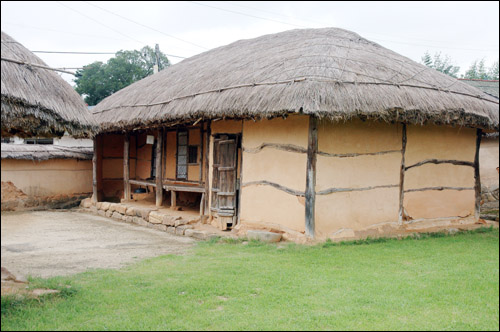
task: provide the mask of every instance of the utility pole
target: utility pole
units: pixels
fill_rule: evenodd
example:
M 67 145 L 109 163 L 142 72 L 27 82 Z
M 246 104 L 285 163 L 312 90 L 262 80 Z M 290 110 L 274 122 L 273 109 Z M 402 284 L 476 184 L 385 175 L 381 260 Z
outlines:
M 155 46 L 155 64 L 153 68 L 153 72 L 154 74 L 158 73 L 159 69 L 159 46 L 157 43 Z

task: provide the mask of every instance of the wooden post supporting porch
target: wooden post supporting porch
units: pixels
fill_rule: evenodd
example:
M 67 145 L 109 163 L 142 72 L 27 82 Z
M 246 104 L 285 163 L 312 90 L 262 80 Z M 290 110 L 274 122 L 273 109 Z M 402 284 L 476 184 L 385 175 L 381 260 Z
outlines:
M 161 208 L 163 201 L 163 187 L 162 156 L 162 152 L 163 130 L 161 127 L 158 131 L 157 137 L 156 154 L 155 159 L 156 179 L 155 177 L 156 183 L 156 206 Z
M 309 130 L 308 139 L 307 160 L 306 186 L 305 197 L 305 232 L 308 237 L 313 238 L 315 237 L 315 218 L 316 174 L 316 164 L 318 145 L 317 117 L 310 115 L 309 120 Z
M 129 179 L 130 181 L 129 162 L 129 153 L 130 141 L 130 137 L 128 133 L 126 133 L 124 139 L 124 151 L 123 155 L 124 177 L 124 201 L 125 199 L 127 201 L 131 199 L 131 189 Z
M 92 159 L 93 173 L 93 189 L 92 202 L 95 203 L 98 201 L 97 179 L 97 136 L 93 138 L 93 155 Z

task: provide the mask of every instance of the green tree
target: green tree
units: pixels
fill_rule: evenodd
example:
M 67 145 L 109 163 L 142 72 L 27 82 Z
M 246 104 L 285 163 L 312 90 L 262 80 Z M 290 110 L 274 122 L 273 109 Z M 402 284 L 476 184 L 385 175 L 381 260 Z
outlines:
M 441 53 L 435 53 L 434 58 L 427 52 L 425 52 L 421 59 L 423 64 L 427 66 L 450 76 L 457 78 L 457 75 L 461 67 L 452 65 L 451 58 L 447 55 L 442 58 Z
M 473 63 L 465 73 L 464 78 L 469 79 L 489 79 L 488 76 L 487 70 L 484 63 L 484 58 L 480 60 L 475 60 Z
M 131 51 L 120 51 L 116 53 L 114 57 L 110 59 L 105 63 L 99 62 L 95 62 L 86 66 L 76 72 L 76 77 L 74 81 L 76 85 L 75 90 L 84 97 L 85 102 L 89 105 L 95 105 L 108 96 L 141 79 L 153 74 L 153 69 L 156 58 L 155 52 L 151 47 L 145 46 L 139 51 L 135 50 Z M 159 70 L 169 67 L 170 63 L 166 55 L 160 52 L 159 59 Z
M 493 64 L 490 68 L 488 72 L 488 74 L 491 80 L 499 80 L 499 62 L 498 60 L 493 63 Z

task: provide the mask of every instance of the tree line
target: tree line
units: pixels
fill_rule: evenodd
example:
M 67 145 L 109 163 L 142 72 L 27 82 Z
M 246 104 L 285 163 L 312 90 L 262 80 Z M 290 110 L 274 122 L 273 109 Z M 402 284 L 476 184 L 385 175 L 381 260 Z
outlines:
M 486 67 L 484 59 L 474 61 L 466 72 L 459 78 L 470 79 L 495 80 L 499 80 L 499 62 L 498 60 L 493 63 L 491 67 Z M 454 66 L 451 59 L 448 55 L 442 56 L 440 52 L 436 53 L 433 57 L 427 52 L 425 52 L 421 59 L 422 63 L 427 66 L 450 76 L 458 78 L 458 73 L 460 70 L 460 66 Z

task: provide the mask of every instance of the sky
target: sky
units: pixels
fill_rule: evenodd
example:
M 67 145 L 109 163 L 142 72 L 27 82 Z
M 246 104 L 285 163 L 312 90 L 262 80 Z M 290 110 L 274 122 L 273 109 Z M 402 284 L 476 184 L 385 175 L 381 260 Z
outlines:
M 188 57 L 243 39 L 248 39 L 293 29 L 335 27 L 354 31 L 363 37 L 420 63 L 424 52 L 450 57 L 452 64 L 460 67 L 460 74 L 464 73 L 475 60 L 483 59 L 488 67 L 499 59 L 499 2 L 462 2 L 440 1 L 420 2 L 368 2 L 260 1 L 169 1 L 159 2 L 139 1 L 1 1 L 1 29 L 32 51 L 69 52 L 97 52 L 113 54 L 84 54 L 34 53 L 50 66 L 56 68 L 79 68 L 96 61 L 106 62 L 116 51 L 139 49 L 146 45 L 154 47 L 156 43 L 174 65 Z M 59 74 L 74 87 L 73 76 L 69 74 Z

